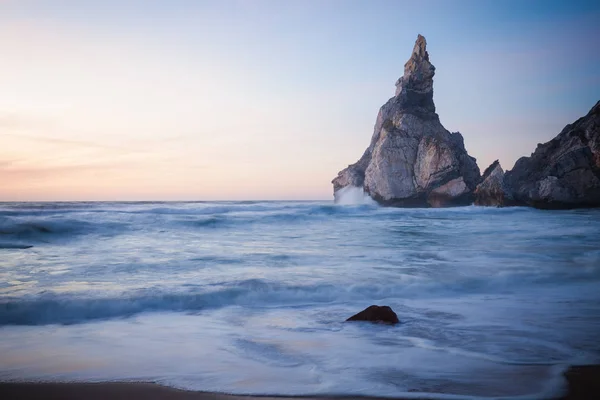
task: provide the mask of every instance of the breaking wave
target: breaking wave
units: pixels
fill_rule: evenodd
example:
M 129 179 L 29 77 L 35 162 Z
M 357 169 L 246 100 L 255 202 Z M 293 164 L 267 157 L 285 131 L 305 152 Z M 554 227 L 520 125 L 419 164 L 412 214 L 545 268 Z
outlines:
M 556 281 L 545 281 L 535 274 L 516 274 L 511 277 L 501 276 L 495 279 L 477 277 L 461 278 L 450 281 L 425 281 L 417 276 L 405 275 L 402 284 L 358 284 L 342 286 L 331 284 L 291 285 L 254 279 L 195 287 L 190 290 L 154 288 L 136 290 L 105 297 L 91 297 L 85 294 L 64 294 L 48 292 L 34 297 L 14 299 L 6 298 L 0 300 L 0 326 L 15 325 L 77 324 L 101 319 L 126 318 L 143 312 L 191 312 L 233 306 L 255 307 L 286 306 L 302 306 L 324 304 L 365 303 L 402 298 L 436 298 L 467 293 L 487 295 L 502 294 L 520 287 L 527 287 L 534 283 L 552 286 Z M 596 272 L 593 276 L 579 278 L 582 291 L 593 290 L 593 279 L 599 280 Z
M 297 203 L 288 204 L 284 203 L 273 204 L 267 203 L 245 202 L 241 203 L 208 206 L 203 203 L 193 203 L 182 206 L 158 207 L 146 209 L 128 205 L 129 207 L 93 204 L 87 208 L 82 206 L 76 207 L 44 207 L 0 208 L 0 248 L 9 249 L 18 249 L 49 242 L 56 243 L 57 239 L 73 239 L 79 236 L 88 234 L 109 235 L 117 235 L 141 229 L 155 229 L 162 230 L 183 227 L 191 229 L 209 229 L 238 226 L 246 224 L 292 223 L 325 218 L 332 216 L 357 217 L 365 216 L 370 206 L 366 205 L 343 207 L 331 204 Z
M 338 190 L 334 193 L 335 203 L 341 205 L 370 205 L 374 206 L 378 204 L 361 188 L 353 186 L 348 186 Z
M 299 305 L 380 299 L 392 297 L 411 291 L 410 287 L 374 285 L 357 285 L 345 287 L 338 287 L 328 284 L 297 286 L 273 283 L 258 279 L 251 279 L 232 284 L 228 284 L 216 289 L 209 287 L 188 292 L 181 292 L 159 289 L 146 289 L 109 297 L 88 297 L 71 294 L 67 295 L 48 293 L 36 298 L 0 301 L 0 325 L 34 325 L 83 323 L 94 320 L 129 317 L 144 312 L 193 312 L 208 309 L 239 305 L 250 307 L 267 307 L 272 304 L 283 305 Z
M 126 229 L 126 225 L 121 223 L 110 223 L 95 221 L 89 221 L 78 219 L 50 219 L 43 217 L 38 218 L 30 216 L 26 218 L 20 218 L 0 217 L 0 249 L 24 249 L 47 243 L 57 243 L 74 239 L 78 236 L 97 233 L 103 235 L 114 235 L 119 233 Z
M 80 232 L 90 228 L 92 224 L 85 221 L 72 220 L 50 221 L 46 220 L 28 221 L 24 221 L 0 220 L 0 235 L 38 236 L 40 235 L 61 234 L 66 234 Z

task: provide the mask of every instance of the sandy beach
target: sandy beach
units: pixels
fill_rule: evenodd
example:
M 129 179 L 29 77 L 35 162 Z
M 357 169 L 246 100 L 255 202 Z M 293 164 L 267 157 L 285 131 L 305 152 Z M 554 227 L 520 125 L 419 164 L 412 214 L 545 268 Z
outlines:
M 180 390 L 151 383 L 135 382 L 78 383 L 45 383 L 23 382 L 21 383 L 0 383 L 0 398 L 15 400 L 72 400 L 79 399 L 94 400 L 109 399 L 113 400 L 130 399 L 163 400 L 249 400 L 258 399 L 262 400 L 300 398 L 315 400 L 340 398 L 345 400 L 358 399 L 378 400 L 376 397 L 345 396 L 323 397 L 297 397 L 243 396 Z M 570 367 L 565 373 L 565 377 L 568 383 L 568 393 L 555 400 L 594 400 L 600 398 L 600 365 Z M 418 397 L 410 397 L 411 400 L 420 399 L 436 399 L 444 397 L 432 394 Z
M 258 399 L 263 400 L 292 398 L 290 397 L 272 397 L 240 396 L 206 392 L 185 391 L 150 383 L 108 382 L 106 383 L 6 383 L 0 384 L 0 398 L 4 399 L 25 400 L 43 399 L 48 400 L 73 400 L 77 399 L 96 400 L 110 399 L 115 400 L 135 399 L 156 400 L 249 400 Z M 331 399 L 334 397 L 308 397 L 306 399 Z M 355 397 L 349 396 L 342 399 L 368 399 L 365 397 Z M 428 397 L 432 400 L 436 397 Z M 376 400 L 378 398 L 367 398 Z

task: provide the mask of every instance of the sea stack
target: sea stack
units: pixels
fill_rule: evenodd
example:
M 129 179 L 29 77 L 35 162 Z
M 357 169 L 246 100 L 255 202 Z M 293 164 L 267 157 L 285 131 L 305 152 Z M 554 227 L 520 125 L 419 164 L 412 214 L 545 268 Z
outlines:
M 459 132 L 451 133 L 443 127 L 436 112 L 433 97 L 433 79 L 436 68 L 430 63 L 425 38 L 419 34 L 412 53 L 404 68 L 404 74 L 396 83 L 396 94 L 380 108 L 370 145 L 359 160 L 338 173 L 333 181 L 334 195 L 337 201 L 342 189 L 351 186 L 361 188 L 380 204 L 401 207 L 439 207 L 469 205 L 475 200 L 473 193 L 480 180 L 480 172 L 475 159 L 466 152 L 462 136 Z

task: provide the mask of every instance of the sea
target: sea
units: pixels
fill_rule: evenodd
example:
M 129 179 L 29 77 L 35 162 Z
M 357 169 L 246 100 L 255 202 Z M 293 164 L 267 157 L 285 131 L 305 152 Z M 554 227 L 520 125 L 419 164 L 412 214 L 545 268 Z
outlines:
M 367 198 L 336 203 L 332 201 L 128 202 L 0 203 L 0 381 L 150 381 L 177 388 L 239 394 L 280 395 L 350 395 L 462 399 L 499 398 L 541 398 L 559 394 L 565 384 L 561 373 L 570 365 L 600 363 L 600 210 L 545 211 L 527 208 L 486 208 L 473 206 L 441 209 L 406 209 L 379 207 Z M 344 320 L 372 304 L 391 306 L 402 322 L 394 326 Z

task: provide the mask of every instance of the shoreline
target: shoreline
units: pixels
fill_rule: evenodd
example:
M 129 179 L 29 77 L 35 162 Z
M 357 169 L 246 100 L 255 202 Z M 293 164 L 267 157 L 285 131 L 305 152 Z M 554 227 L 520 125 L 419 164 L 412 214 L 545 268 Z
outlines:
M 151 382 L 109 381 L 111 382 L 0 382 L 0 398 L 5 399 L 34 400 L 40 399 L 63 400 L 87 399 L 92 400 L 108 399 L 112 400 L 131 399 L 160 400 L 270 400 L 296 399 L 329 400 L 336 399 L 355 400 L 436 400 L 440 396 L 433 394 L 425 396 L 421 394 L 411 397 L 386 397 L 339 395 L 305 396 L 229 394 L 225 393 L 197 391 L 174 388 Z
M 304 396 L 240 395 L 209 392 L 183 390 L 150 382 L 13 382 L 0 382 L 0 398 L 4 399 L 27 400 L 74 400 L 78 399 L 95 400 L 109 399 L 114 400 L 136 399 L 157 400 L 257 400 L 298 399 L 325 400 L 337 399 L 352 400 L 389 400 L 389 397 L 340 395 Z M 547 400 L 584 400 L 600 398 L 600 365 L 570 366 L 563 374 L 567 383 L 566 393 L 560 397 L 551 398 Z M 415 393 L 414 396 L 393 397 L 397 400 L 430 400 L 454 398 L 469 398 L 465 396 L 448 394 L 422 393 Z M 527 396 L 519 396 L 514 398 L 523 399 Z

